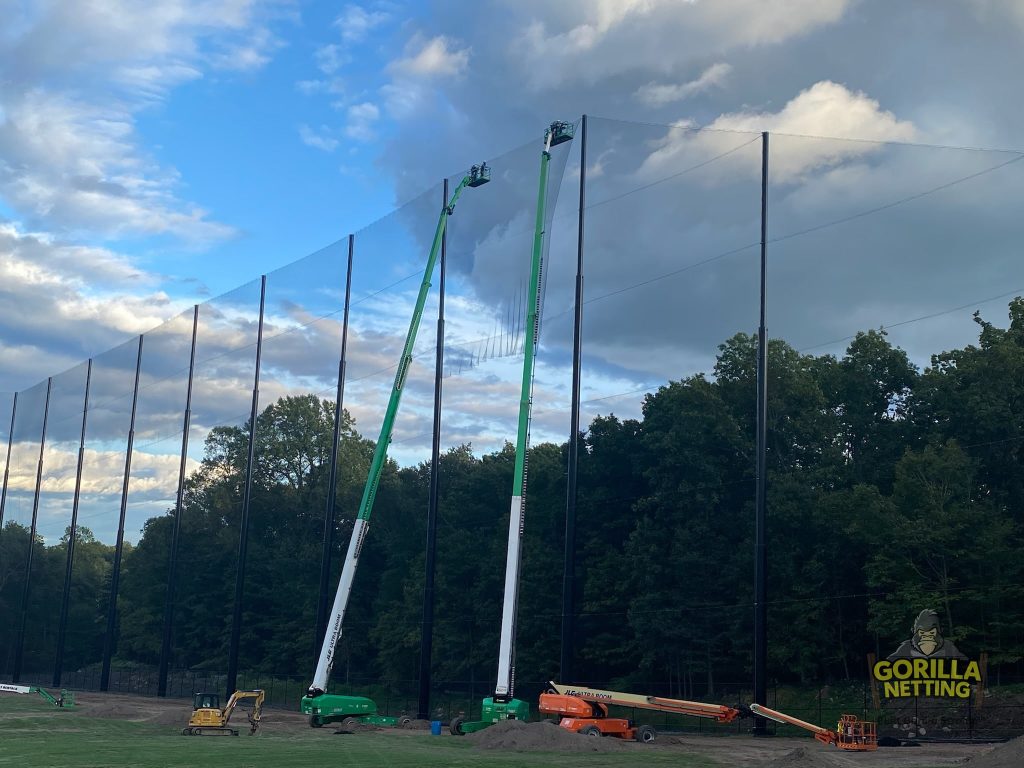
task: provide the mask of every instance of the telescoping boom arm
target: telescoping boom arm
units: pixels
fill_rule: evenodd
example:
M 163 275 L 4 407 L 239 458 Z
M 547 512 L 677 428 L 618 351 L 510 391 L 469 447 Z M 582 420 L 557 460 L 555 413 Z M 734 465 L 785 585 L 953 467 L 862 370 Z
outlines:
M 835 731 L 819 726 L 755 703 L 750 705 L 750 712 L 780 723 L 787 724 L 810 731 L 815 739 L 827 745 L 832 745 L 846 751 L 875 751 L 878 745 L 876 723 L 863 721 L 853 715 L 846 714 L 842 715 Z
M 570 140 L 573 134 L 571 124 L 555 121 L 545 133 L 542 155 L 529 288 L 527 294 L 528 308 L 516 447 L 516 452 L 507 546 L 507 555 L 500 639 L 498 671 L 494 699 L 498 701 L 512 700 L 514 690 L 514 649 L 516 621 L 527 474 L 527 458 L 536 349 L 539 338 L 539 314 L 542 301 L 541 288 L 542 258 L 548 175 L 551 147 Z
M 713 719 L 719 722 L 728 723 L 747 713 L 740 709 L 727 706 L 637 694 L 633 694 L 567 685 L 551 682 L 550 686 L 560 696 L 570 696 L 590 702 L 651 710 Z M 553 711 L 557 711 L 557 699 L 549 702 L 549 708 Z M 541 709 L 545 709 L 544 697 L 552 694 L 542 694 Z
M 412 360 L 412 354 L 432 276 L 449 216 L 453 213 L 456 202 L 466 187 L 478 187 L 489 181 L 490 170 L 484 163 L 473 167 L 457 186 L 450 199 L 441 210 L 430 253 L 424 272 L 402 354 L 383 421 L 358 512 L 353 529 L 314 677 L 307 694 L 311 698 L 322 695 L 326 691 L 337 643 L 341 636 L 344 617 L 358 561 L 367 533 L 374 500 L 392 436 L 393 427 L 400 403 L 406 376 Z

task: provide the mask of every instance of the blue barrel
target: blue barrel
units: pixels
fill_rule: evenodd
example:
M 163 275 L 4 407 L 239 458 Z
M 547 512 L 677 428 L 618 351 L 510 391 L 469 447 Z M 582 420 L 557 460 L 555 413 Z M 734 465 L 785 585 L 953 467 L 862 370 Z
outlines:
M 441 735 L 442 729 L 442 721 L 431 721 L 431 735 Z

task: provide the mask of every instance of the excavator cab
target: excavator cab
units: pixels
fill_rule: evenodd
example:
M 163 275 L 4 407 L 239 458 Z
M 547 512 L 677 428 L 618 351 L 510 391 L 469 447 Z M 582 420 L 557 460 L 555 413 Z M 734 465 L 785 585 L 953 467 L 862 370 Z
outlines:
M 193 698 L 193 710 L 206 709 L 220 709 L 220 698 L 218 693 L 194 693 Z

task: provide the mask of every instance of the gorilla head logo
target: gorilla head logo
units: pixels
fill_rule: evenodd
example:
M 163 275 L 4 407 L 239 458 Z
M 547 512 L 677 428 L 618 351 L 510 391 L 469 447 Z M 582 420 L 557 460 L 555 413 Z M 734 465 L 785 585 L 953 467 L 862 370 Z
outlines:
M 887 658 L 891 661 L 900 658 L 954 658 L 963 659 L 967 658 L 955 646 L 952 641 L 942 637 L 938 616 L 934 610 L 926 609 L 920 612 L 913 625 L 911 638 L 903 642 L 897 650 Z

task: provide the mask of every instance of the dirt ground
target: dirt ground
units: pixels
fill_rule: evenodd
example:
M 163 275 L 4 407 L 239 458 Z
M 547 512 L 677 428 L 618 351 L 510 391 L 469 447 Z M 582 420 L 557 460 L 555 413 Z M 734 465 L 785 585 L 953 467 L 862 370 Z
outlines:
M 839 768 L 862 766 L 869 768 L 911 768 L 967 764 L 967 768 L 1019 768 L 1024 765 L 1024 738 L 1003 744 L 951 744 L 922 742 L 920 747 L 880 748 L 874 752 L 844 755 L 837 750 L 808 739 L 772 737 L 727 736 L 707 737 L 660 734 L 655 744 L 645 745 L 571 734 L 549 723 L 515 723 L 498 725 L 466 738 L 478 749 L 540 750 L 562 752 L 610 752 L 639 750 L 680 751 L 704 755 L 724 765 L 740 768 Z M 81 692 L 76 694 L 76 711 L 79 715 L 143 722 L 179 729 L 186 725 L 191 709 L 189 700 Z M 311 738 L 333 738 L 340 732 L 363 738 L 373 738 L 377 727 L 329 725 L 318 729 L 309 728 L 307 717 L 298 712 L 266 709 L 260 727 L 267 734 L 307 735 Z M 385 729 L 392 734 L 421 738 L 428 723 L 416 720 L 411 727 Z M 237 713 L 231 724 L 240 730 L 246 727 L 245 713 Z M 454 738 L 444 728 L 444 738 Z

